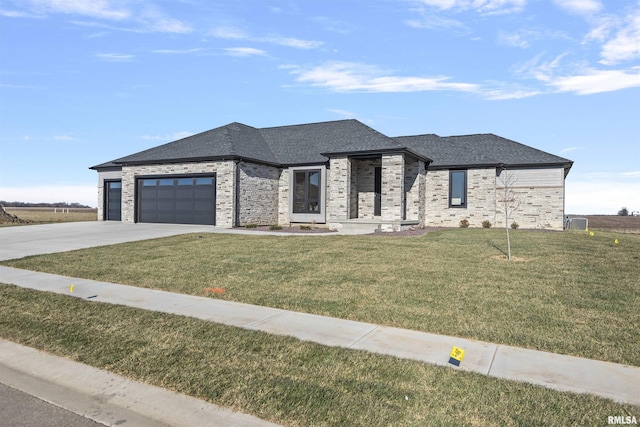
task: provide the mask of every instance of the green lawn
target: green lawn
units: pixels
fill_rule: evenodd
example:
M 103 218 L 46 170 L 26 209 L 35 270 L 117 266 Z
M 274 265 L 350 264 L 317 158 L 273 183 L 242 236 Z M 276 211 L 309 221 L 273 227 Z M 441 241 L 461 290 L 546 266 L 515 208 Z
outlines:
M 598 232 L 592 237 L 583 232 L 542 232 L 519 230 L 512 232 L 512 251 L 517 260 L 509 263 L 500 257 L 506 246 L 503 230 L 457 229 L 432 232 L 423 237 L 329 236 L 251 236 L 216 234 L 188 235 L 22 259 L 4 263 L 15 267 L 225 299 L 399 327 L 457 336 L 640 366 L 640 284 L 640 236 Z M 225 294 L 204 293 L 203 288 L 222 287 Z
M 353 350 L 323 346 L 290 338 L 214 324 L 189 318 L 94 302 L 0 284 L 0 336 L 8 339 L 146 382 L 187 394 L 289 426 L 564 426 L 572 425 L 593 426 L 605 425 L 609 415 L 638 415 L 639 408 L 591 396 L 557 392 L 542 387 L 496 379 L 462 371 Z

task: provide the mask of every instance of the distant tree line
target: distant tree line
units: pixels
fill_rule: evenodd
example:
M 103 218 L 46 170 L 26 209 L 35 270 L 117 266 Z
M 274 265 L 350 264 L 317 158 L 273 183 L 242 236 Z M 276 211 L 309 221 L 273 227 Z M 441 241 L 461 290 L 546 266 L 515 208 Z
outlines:
M 41 203 L 19 202 L 9 202 L 0 200 L 0 205 L 7 207 L 18 207 L 27 208 L 34 207 L 57 208 L 92 208 L 89 206 L 74 202 L 74 203 L 61 202 L 49 203 Z

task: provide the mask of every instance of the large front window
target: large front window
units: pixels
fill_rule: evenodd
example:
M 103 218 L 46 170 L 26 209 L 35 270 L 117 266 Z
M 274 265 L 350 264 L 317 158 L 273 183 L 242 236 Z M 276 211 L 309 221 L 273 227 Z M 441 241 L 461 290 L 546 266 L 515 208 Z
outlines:
M 320 182 L 321 170 L 302 170 L 294 172 L 293 205 L 293 213 L 320 213 L 320 203 L 321 189 Z
M 449 207 L 460 207 L 462 208 L 466 207 L 467 177 L 466 170 L 450 170 L 449 191 Z

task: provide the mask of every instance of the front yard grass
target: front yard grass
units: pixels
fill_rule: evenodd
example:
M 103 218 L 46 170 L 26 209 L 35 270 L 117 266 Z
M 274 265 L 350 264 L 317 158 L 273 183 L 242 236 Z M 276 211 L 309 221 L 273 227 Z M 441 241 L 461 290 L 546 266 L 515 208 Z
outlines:
M 3 263 L 15 267 L 204 296 L 204 288 L 223 288 L 224 294 L 206 294 L 212 297 L 480 340 L 640 366 L 640 283 L 640 236 L 598 232 L 593 236 L 583 232 L 542 232 L 519 230 L 512 232 L 512 251 L 517 261 L 508 262 L 501 258 L 506 244 L 503 230 L 467 229 L 430 232 L 425 237 L 327 236 L 251 236 L 216 234 L 194 234 L 21 259 Z
M 519 426 L 605 425 L 608 415 L 638 415 L 638 407 L 623 405 L 592 396 L 563 393 L 532 385 L 496 379 L 462 371 L 353 350 L 323 346 L 290 338 L 214 324 L 194 319 L 120 306 L 90 302 L 72 297 L 41 292 L 0 284 L 0 336 L 8 339 L 146 382 L 290 426 L 417 426 L 434 425 Z

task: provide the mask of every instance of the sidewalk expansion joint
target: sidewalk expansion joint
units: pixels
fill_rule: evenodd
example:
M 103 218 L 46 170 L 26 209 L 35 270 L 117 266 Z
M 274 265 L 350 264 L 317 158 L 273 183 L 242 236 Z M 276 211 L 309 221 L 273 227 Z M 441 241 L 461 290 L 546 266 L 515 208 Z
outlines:
M 495 346 L 491 360 L 486 373 L 484 374 L 486 375 L 490 375 L 493 364 L 498 351 L 498 347 L 499 349 L 500 345 L 495 345 Z
M 253 329 L 256 326 L 267 322 L 279 316 L 280 316 L 286 312 L 287 311 L 283 310 L 281 311 L 276 313 L 265 318 L 258 320 L 252 322 L 242 327 L 249 329 Z
M 374 331 L 380 327 L 378 325 L 374 325 L 372 328 L 363 334 L 353 342 L 347 346 L 345 347 L 349 349 L 351 348 L 359 342 L 369 335 Z

